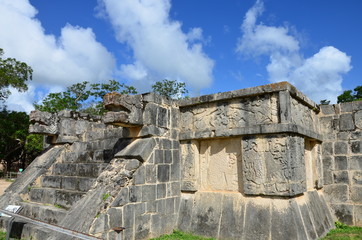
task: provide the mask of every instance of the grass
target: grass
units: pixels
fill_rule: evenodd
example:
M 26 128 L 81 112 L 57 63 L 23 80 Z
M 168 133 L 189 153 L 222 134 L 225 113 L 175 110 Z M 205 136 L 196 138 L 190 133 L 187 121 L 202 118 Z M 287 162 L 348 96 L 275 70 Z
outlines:
M 0 230 L 0 240 L 5 240 L 6 238 L 6 232 L 1 232 Z
M 327 235 L 327 236 L 322 239 L 324 240 L 362 240 L 362 229 L 361 227 L 351 226 L 346 225 L 339 222 L 336 222 L 335 227 L 336 225 L 336 229 L 331 230 Z
M 193 234 L 186 233 L 176 230 L 174 230 L 172 234 L 168 235 L 164 235 L 158 238 L 151 239 L 154 240 L 214 240 L 214 238 L 207 238 L 199 236 L 191 235 Z

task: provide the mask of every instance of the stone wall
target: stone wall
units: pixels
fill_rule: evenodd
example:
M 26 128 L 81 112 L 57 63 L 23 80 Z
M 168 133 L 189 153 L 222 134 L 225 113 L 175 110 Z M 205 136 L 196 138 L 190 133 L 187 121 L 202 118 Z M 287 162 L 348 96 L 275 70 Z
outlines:
M 116 239 L 115 227 L 124 227 L 123 239 L 146 239 L 168 233 L 176 229 L 221 239 L 290 239 L 290 235 L 298 239 L 317 239 L 323 237 L 334 225 L 335 218 L 330 209 L 334 211 L 339 220 L 349 224 L 361 225 L 362 160 L 361 123 L 362 107 L 361 102 L 319 107 L 289 83 L 283 82 L 263 86 L 175 101 L 150 93 L 135 95 L 107 94 L 103 100 L 108 111 L 102 118 L 66 111 L 56 114 L 33 112 L 30 117 L 32 123 L 29 131 L 46 135 L 49 150 L 34 162 L 0 199 L 1 208 L 10 203 L 23 205 L 24 209 L 21 214 L 106 239 Z M 22 238 L 45 239 L 69 239 L 63 235 L 25 224 Z M 60 204 L 64 209 L 55 208 Z
M 362 226 L 362 101 L 346 103 L 332 105 L 321 105 L 321 111 L 320 118 L 324 139 L 322 146 L 324 173 L 324 190 L 327 201 L 340 221 L 350 225 Z
M 320 108 L 288 83 L 279 83 L 247 89 L 199 97 L 180 101 L 180 134 L 182 170 L 181 199 L 178 223 L 179 229 L 222 239 L 290 239 L 291 235 L 298 239 L 314 239 L 322 237 L 333 225 L 334 220 L 328 208 L 321 190 L 323 186 L 323 171 L 321 153 L 321 143 L 323 138 L 320 129 L 318 113 Z

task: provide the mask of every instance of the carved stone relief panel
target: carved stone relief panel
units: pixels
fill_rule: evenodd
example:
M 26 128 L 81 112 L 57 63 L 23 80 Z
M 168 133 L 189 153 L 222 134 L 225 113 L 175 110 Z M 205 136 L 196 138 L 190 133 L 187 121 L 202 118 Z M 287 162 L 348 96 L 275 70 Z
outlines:
M 293 105 L 291 107 L 292 123 L 297 124 L 305 128 L 310 130 L 319 132 L 319 122 L 318 118 L 316 114 L 313 110 L 297 101 L 295 98 L 292 98 L 291 104 Z
M 235 99 L 227 101 L 198 105 L 190 107 L 181 108 L 181 131 L 203 131 L 207 130 L 211 131 L 222 128 L 236 128 L 262 124 L 278 123 L 279 119 L 278 114 L 278 94 L 264 94 L 266 95 Z
M 200 190 L 209 191 L 232 191 L 236 192 L 240 191 L 242 184 L 241 155 L 241 138 L 232 138 L 228 139 L 215 139 L 200 142 L 200 167 L 198 180 L 200 178 Z
M 244 187 L 245 194 L 262 195 L 291 196 L 302 193 L 305 189 L 305 176 L 304 153 L 304 138 L 297 136 L 292 136 L 285 134 L 277 135 L 243 136 L 242 147 L 242 163 Z

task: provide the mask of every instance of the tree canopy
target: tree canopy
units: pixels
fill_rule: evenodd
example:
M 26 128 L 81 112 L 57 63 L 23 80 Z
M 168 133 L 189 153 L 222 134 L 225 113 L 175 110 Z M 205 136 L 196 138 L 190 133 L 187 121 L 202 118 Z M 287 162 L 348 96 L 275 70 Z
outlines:
M 159 81 L 152 85 L 152 88 L 155 93 L 157 93 L 162 96 L 166 96 L 167 97 L 180 99 L 180 98 L 184 97 L 184 94 L 188 93 L 188 90 L 186 88 L 186 84 L 182 82 L 179 82 L 175 80 L 170 80 L 164 79 L 163 81 Z
M 22 92 L 27 91 L 28 88 L 26 82 L 32 79 L 32 75 L 33 71 L 31 67 L 29 67 L 25 62 L 18 61 L 14 58 L 9 58 L 3 59 L 2 57 L 4 53 L 3 49 L 0 48 L 0 101 L 7 99 L 10 94 L 9 87 L 12 87 Z
M 91 84 L 88 82 L 77 83 L 70 86 L 63 92 L 53 93 L 49 93 L 43 100 L 41 104 L 34 103 L 35 109 L 42 111 L 50 112 L 54 113 L 66 109 L 76 111 L 80 111 L 98 115 L 102 114 L 105 110 L 103 106 L 103 96 L 110 92 L 116 91 L 123 94 L 136 94 L 137 92 L 135 88 L 118 82 L 114 80 L 109 80 L 109 82 L 100 84 L 100 83 Z
M 7 169 L 10 169 L 13 162 L 21 161 L 20 162 L 23 168 L 26 162 L 32 161 L 42 150 L 42 135 L 37 135 L 29 134 L 28 130 L 29 126 L 29 116 L 24 112 L 6 111 L 8 110 L 4 109 L 0 113 L 0 159 L 5 161 L 7 164 Z
M 342 93 L 342 94 L 337 97 L 337 103 L 351 102 L 354 101 L 362 100 L 362 85 L 360 86 L 356 86 L 358 87 L 354 88 L 354 91 L 350 90 L 347 90 Z

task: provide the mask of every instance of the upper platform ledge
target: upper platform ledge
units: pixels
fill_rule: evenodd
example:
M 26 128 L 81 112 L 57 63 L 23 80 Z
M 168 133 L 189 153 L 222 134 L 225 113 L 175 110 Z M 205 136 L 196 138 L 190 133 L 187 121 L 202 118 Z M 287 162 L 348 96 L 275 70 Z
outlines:
M 286 90 L 290 92 L 291 95 L 310 107 L 311 108 L 319 111 L 319 106 L 314 102 L 306 96 L 295 87 L 288 82 L 284 81 L 285 82 L 281 82 L 275 83 L 254 87 L 237 90 L 201 96 L 188 99 L 183 99 L 178 101 L 179 107 L 183 107 L 205 103 L 233 99 L 231 98 L 246 97 L 260 95 L 267 93 L 270 93 L 284 91 Z

